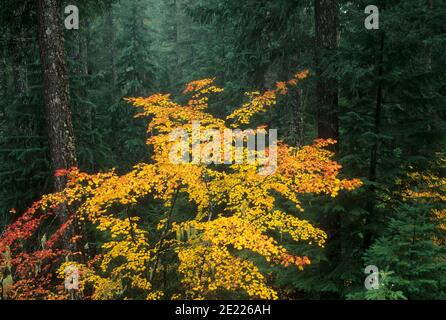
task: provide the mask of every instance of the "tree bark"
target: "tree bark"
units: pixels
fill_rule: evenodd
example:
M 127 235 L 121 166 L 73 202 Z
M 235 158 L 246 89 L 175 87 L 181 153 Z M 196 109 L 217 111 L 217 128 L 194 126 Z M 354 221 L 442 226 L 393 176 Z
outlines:
M 117 82 L 116 63 L 116 57 L 115 40 L 116 36 L 113 13 L 113 8 L 110 6 L 106 15 L 105 20 L 106 24 L 105 37 L 105 44 L 109 49 L 110 76 L 111 78 L 113 91 L 112 89 L 113 94 L 116 87 Z M 114 101 L 114 96 L 113 99 Z
M 80 88 L 79 94 L 84 100 L 88 100 L 87 79 L 89 72 L 89 62 L 88 58 L 90 38 L 89 40 L 89 25 L 88 21 L 84 21 L 86 22 L 81 24 L 81 30 L 78 30 L 76 34 L 76 39 L 78 50 L 75 58 L 77 62 L 78 69 L 77 72 L 82 81 L 81 82 L 82 84 Z M 93 127 L 93 112 L 91 105 L 80 103 L 78 107 L 77 112 L 81 112 L 83 115 L 82 121 L 84 121 L 87 129 L 90 134 Z
M 69 90 L 61 15 L 61 0 L 37 0 L 37 8 L 40 58 L 43 71 L 43 77 L 44 99 L 48 134 L 49 150 L 51 167 L 54 171 L 58 169 L 68 169 L 77 165 L 74 133 L 69 102 Z M 57 214 L 61 224 L 68 223 L 71 216 L 73 220 L 62 237 L 63 247 L 71 252 L 70 259 L 81 262 L 86 262 L 85 244 L 86 239 L 82 237 L 84 233 L 84 226 L 77 218 L 72 209 L 65 205 L 58 207 Z M 66 177 L 54 176 L 53 187 L 55 192 L 61 191 L 65 188 L 67 181 Z M 82 299 L 82 294 L 75 290 L 72 294 L 72 300 Z M 74 236 L 80 236 L 82 240 L 75 242 L 71 241 Z
M 315 49 L 316 75 L 316 93 L 317 115 L 318 138 L 331 138 L 339 140 L 338 115 L 338 85 L 336 79 L 332 76 L 327 74 L 327 69 L 333 64 L 333 60 L 337 47 L 337 38 L 338 8 L 336 0 L 315 0 L 315 30 L 316 34 Z
M 79 44 L 79 51 L 81 66 L 81 71 L 82 75 L 87 76 L 89 72 L 88 54 L 89 50 L 89 23 L 85 23 L 84 27 L 85 29 L 80 33 Z
M 292 126 L 291 130 L 293 137 L 293 145 L 296 147 L 302 147 L 304 143 L 304 121 L 303 117 L 304 113 L 303 106 L 304 108 L 303 99 L 303 91 L 299 86 L 296 90 L 295 98 L 293 99 L 292 106 Z
M 20 30 L 19 35 L 11 35 L 10 45 L 12 57 L 12 66 L 13 78 L 15 93 L 20 96 L 24 95 L 27 91 L 27 73 L 25 51 L 25 36 L 23 30 Z
M 5 58 L 6 54 L 4 48 L 0 46 L 0 98 L 3 99 L 6 97 L 8 92 L 7 87 L 8 78 L 7 76 L 6 63 Z M 6 116 L 6 107 L 4 103 L 0 105 L 0 108 L 1 116 L 5 118 Z M 4 129 L 2 128 L 0 127 L 0 129 Z
M 432 70 L 432 45 L 430 44 L 429 43 L 425 49 L 425 64 L 427 72 Z M 434 5 L 433 0 L 426 0 L 426 4 L 428 9 L 428 12 L 433 11 Z M 432 37 L 432 31 L 429 31 L 427 35 L 428 39 L 431 39 Z
M 174 68 L 172 74 L 174 75 L 174 79 L 172 79 L 172 85 L 176 85 L 177 80 L 182 78 L 182 71 L 180 67 L 181 60 L 180 55 L 180 51 L 178 30 L 179 18 L 178 20 L 177 0 L 167 0 L 168 10 L 168 19 L 171 23 L 169 26 L 169 39 L 172 44 L 173 53 L 172 51 L 174 65 L 172 67 Z
M 384 47 L 385 35 L 382 31 L 380 38 L 380 46 L 378 68 L 378 82 L 377 86 L 375 110 L 374 131 L 375 135 L 379 135 L 382 116 L 383 94 L 382 78 L 384 73 Z M 367 205 L 367 210 L 369 213 L 365 220 L 364 243 L 363 249 L 366 250 L 371 246 L 373 240 L 372 230 L 370 230 L 370 225 L 372 221 L 372 217 L 374 216 L 375 200 L 375 187 L 372 183 L 369 188 L 370 194 Z M 369 181 L 375 182 L 377 178 L 378 150 L 378 141 L 375 141 L 371 150 L 369 172 L 368 177 Z
M 46 111 L 46 116 L 48 131 L 49 149 L 51 166 L 53 170 L 62 169 L 67 169 L 77 165 L 77 161 L 75 151 L 75 141 L 69 103 L 69 87 L 66 68 L 64 42 L 61 15 L 61 4 L 59 0 L 37 0 L 40 57 L 43 70 L 44 100 Z M 54 191 L 59 191 L 63 190 L 66 184 L 66 177 L 54 177 Z
M 324 139 L 331 138 L 337 140 L 338 144 L 334 148 L 336 152 L 338 150 L 339 142 L 338 108 L 338 84 L 333 75 L 329 74 L 333 66 L 337 45 L 338 11 L 337 0 L 315 0 L 314 4 L 315 8 L 315 54 L 316 76 L 316 93 L 317 125 L 318 137 Z M 321 217 L 321 226 L 328 234 L 330 243 L 326 250 L 327 257 L 332 263 L 329 268 L 336 268 L 338 263 L 342 260 L 342 216 L 337 212 L 330 212 Z M 324 294 L 324 298 L 328 299 L 339 298 L 338 294 L 329 292 Z M 337 286 L 342 287 L 342 280 L 333 280 Z
M 26 53 L 27 48 L 26 44 L 25 33 L 22 27 L 18 27 L 10 36 L 9 43 L 9 47 L 11 59 L 12 78 L 14 89 L 14 103 L 11 103 L 8 107 L 7 118 L 8 130 L 11 135 L 16 136 L 20 136 L 24 135 L 26 131 L 23 123 L 20 123 L 19 118 L 19 113 L 24 112 L 23 108 L 24 104 L 24 99 L 28 90 Z
M 378 85 L 377 89 L 375 110 L 374 129 L 374 134 L 379 134 L 380 127 L 381 123 L 381 119 L 383 98 L 383 92 L 382 83 L 381 79 L 384 71 L 383 63 L 384 56 L 383 58 L 384 42 L 384 33 L 382 33 L 380 39 L 380 51 L 378 73 Z M 378 148 L 378 144 L 376 141 L 372 147 L 371 156 L 369 174 L 369 180 L 374 181 L 376 180 L 377 156 Z

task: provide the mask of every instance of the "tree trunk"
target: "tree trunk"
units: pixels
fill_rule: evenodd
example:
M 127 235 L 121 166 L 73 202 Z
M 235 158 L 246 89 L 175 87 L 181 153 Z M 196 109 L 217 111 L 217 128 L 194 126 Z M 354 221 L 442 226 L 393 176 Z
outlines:
M 116 35 L 115 34 L 115 28 L 112 7 L 110 6 L 106 15 L 105 20 L 106 29 L 105 32 L 105 44 L 109 49 L 109 53 L 110 73 L 112 88 L 113 99 L 112 100 L 114 104 L 114 100 L 115 90 L 117 82 L 116 63 L 116 58 L 115 39 Z
M 171 23 L 169 26 L 169 40 L 171 41 L 173 50 L 172 55 L 173 53 L 173 64 L 172 68 L 174 68 L 172 74 L 174 77 L 171 84 L 175 86 L 177 81 L 182 78 L 182 74 L 180 66 L 180 47 L 178 41 L 178 19 L 177 0 L 167 0 L 168 6 L 168 19 Z
M 432 45 L 430 44 L 428 44 L 425 49 L 425 64 L 427 72 L 432 70 Z M 428 8 L 428 12 L 432 12 L 434 7 L 433 0 L 426 0 L 426 4 Z M 430 40 L 432 37 L 432 31 L 429 31 L 427 35 L 428 39 Z
M 89 36 L 88 32 L 89 24 L 81 24 L 81 30 L 73 30 L 75 38 L 75 49 L 74 58 L 76 61 L 76 73 L 82 76 L 86 76 L 88 73 L 88 50 Z
M 384 70 L 383 69 L 383 62 L 384 56 L 383 58 L 384 42 L 384 35 L 382 32 L 380 40 L 380 51 L 378 73 L 378 85 L 377 90 L 375 111 L 374 128 L 375 134 L 379 134 L 379 130 L 381 122 L 382 105 L 383 95 L 383 91 L 381 78 L 383 75 Z M 369 180 L 374 181 L 376 180 L 377 156 L 378 148 L 378 144 L 376 141 L 372 147 L 371 156 L 369 174 Z
M 316 76 L 316 93 L 317 125 L 318 137 L 326 139 L 331 138 L 339 141 L 338 114 L 338 85 L 336 80 L 333 75 L 327 74 L 334 71 L 327 69 L 332 69 L 337 46 L 337 37 L 338 9 L 336 0 L 315 0 L 315 54 Z M 342 259 L 342 241 L 341 237 L 342 221 L 342 216 L 337 212 L 327 212 L 321 219 L 321 226 L 327 233 L 329 237 L 329 244 L 326 249 L 326 253 L 327 257 L 332 263 L 329 268 L 328 273 L 332 271 Z M 339 298 L 337 294 L 328 292 L 324 294 L 324 298 L 328 299 Z M 342 280 L 333 280 L 337 286 L 342 287 Z M 339 143 L 334 148 L 337 152 Z
M 317 115 L 318 138 L 331 138 L 339 140 L 338 116 L 338 91 L 336 79 L 332 76 L 327 74 L 327 69 L 335 62 L 333 61 L 337 47 L 337 35 L 338 9 L 336 0 L 315 0 L 315 30 L 316 34 L 315 49 L 316 75 L 316 93 Z
M 12 55 L 12 65 L 13 79 L 15 91 L 17 95 L 21 96 L 25 94 L 27 90 L 27 72 L 25 54 L 25 36 L 23 30 L 20 30 L 19 35 L 13 35 L 10 42 L 10 46 Z
M 374 127 L 375 136 L 379 134 L 380 130 L 382 114 L 383 94 L 382 78 L 384 73 L 384 40 L 385 36 L 382 31 L 380 38 L 380 44 L 378 72 L 378 82 L 376 96 Z M 375 186 L 372 184 L 369 189 L 370 195 L 367 205 L 368 216 L 367 216 L 365 221 L 364 244 L 364 250 L 367 250 L 371 245 L 373 240 L 372 237 L 372 230 L 370 230 L 370 225 L 372 221 L 372 217 L 374 216 L 375 200 Z M 375 182 L 377 177 L 378 151 L 378 141 L 375 141 L 372 147 L 371 152 L 368 179 L 373 182 Z
M 76 40 L 78 48 L 76 58 L 78 69 L 77 71 L 82 81 L 80 82 L 82 83 L 79 94 L 83 100 L 88 100 L 88 89 L 87 91 L 88 82 L 87 78 L 89 73 L 89 65 L 88 56 L 90 39 L 89 38 L 89 25 L 88 21 L 84 21 L 86 22 L 81 24 L 81 30 L 78 30 L 76 36 Z M 86 128 L 89 134 L 90 142 L 93 143 L 91 139 L 92 135 L 91 134 L 93 126 L 93 111 L 91 105 L 83 103 L 80 103 L 78 107 L 77 112 L 82 112 L 83 116 L 82 121 L 85 121 Z
M 28 90 L 27 75 L 26 50 L 27 51 L 24 28 L 18 28 L 18 30 L 10 35 L 9 46 L 11 59 L 12 73 L 12 77 L 14 88 L 14 99 L 16 101 L 8 106 L 7 119 L 9 133 L 14 136 L 20 136 L 25 134 L 24 124 L 20 122 L 18 117 L 21 112 L 23 112 L 24 100 L 26 94 Z
M 51 168 L 55 170 L 60 169 L 67 169 L 77 165 L 75 150 L 75 141 L 69 103 L 69 87 L 65 57 L 64 41 L 61 16 L 61 2 L 57 0 L 37 0 L 37 8 L 39 39 L 40 57 L 43 73 L 44 101 L 45 105 Z M 62 239 L 64 249 L 69 250 L 71 254 L 70 259 L 81 262 L 86 262 L 85 244 L 86 239 L 82 237 L 84 228 L 82 224 L 66 205 L 62 205 L 57 212 L 61 224 L 67 223 L 72 216 L 74 220 L 67 229 Z M 67 182 L 66 177 L 54 177 L 53 188 L 56 192 L 63 190 Z M 83 295 L 75 290 L 72 294 L 72 299 L 81 299 Z M 74 236 L 80 236 L 81 240 L 76 242 L 71 241 Z
M 303 106 L 304 108 L 303 99 L 303 91 L 299 86 L 296 90 L 295 98 L 293 100 L 292 105 L 292 126 L 291 130 L 293 137 L 293 145 L 296 147 L 302 147 L 304 143 L 304 118 L 303 120 L 304 113 Z
M 6 67 L 7 65 L 5 60 L 6 52 L 5 54 L 5 50 L 1 45 L 0 47 L 0 99 L 4 99 L 7 95 L 8 91 L 8 87 L 7 82 L 8 84 L 8 79 Z M 6 107 L 4 103 L 2 103 L 0 107 L 0 112 L 2 117 L 6 117 Z M 3 129 L 0 126 L 0 130 Z
M 87 76 L 89 72 L 88 55 L 90 38 L 89 33 L 89 23 L 85 23 L 84 28 L 80 34 L 79 43 L 79 50 L 81 71 L 82 75 Z
M 69 88 L 66 67 L 64 44 L 61 16 L 61 3 L 57 0 L 37 0 L 37 4 L 39 28 L 39 37 L 40 57 L 43 70 L 44 86 L 44 101 L 46 109 L 46 115 L 48 131 L 49 149 L 51 166 L 53 170 L 62 169 L 67 169 L 77 165 L 75 150 L 75 142 L 69 104 Z M 62 177 L 54 177 L 54 191 L 59 191 L 63 190 L 66 184 L 66 178 Z

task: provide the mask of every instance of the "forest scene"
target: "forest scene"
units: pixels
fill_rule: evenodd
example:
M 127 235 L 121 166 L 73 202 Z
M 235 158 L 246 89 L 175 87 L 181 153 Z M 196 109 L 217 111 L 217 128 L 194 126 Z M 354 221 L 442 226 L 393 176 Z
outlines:
M 0 0 L 0 300 L 446 300 L 446 0 L 432 0 L 242 0 Z

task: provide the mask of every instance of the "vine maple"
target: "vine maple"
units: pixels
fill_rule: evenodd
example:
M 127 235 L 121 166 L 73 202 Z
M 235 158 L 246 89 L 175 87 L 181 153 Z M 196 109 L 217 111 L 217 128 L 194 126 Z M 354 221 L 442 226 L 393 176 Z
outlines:
M 268 282 L 268 276 L 262 273 L 256 262 L 259 258 L 267 264 L 302 269 L 311 263 L 310 258 L 293 253 L 276 239 L 277 234 L 288 234 L 294 242 L 305 241 L 323 247 L 327 237 L 326 233 L 298 215 L 304 210 L 298 195 L 309 193 L 335 196 L 342 190 L 352 190 L 361 185 L 360 180 L 339 179 L 341 166 L 332 159 L 333 155 L 326 147 L 337 142 L 330 140 L 316 140 L 313 145 L 297 148 L 279 142 L 277 171 L 266 176 L 259 175 L 257 170 L 261 163 L 233 164 L 223 169 L 219 166 L 196 163 L 175 164 L 168 160 L 173 143 L 168 135 L 179 126 L 191 134 L 193 121 L 199 121 L 204 128 L 217 130 L 221 133 L 230 126 L 236 128 L 250 123 L 253 116 L 275 106 L 279 96 L 284 95 L 309 74 L 305 71 L 297 74 L 288 82 L 278 82 L 275 88 L 262 94 L 257 92 L 247 94 L 250 100 L 224 119 L 217 118 L 207 111 L 210 95 L 222 92 L 212 78 L 190 82 L 183 93 L 188 99 L 185 104 L 178 103 L 167 94 L 155 94 L 150 96 L 126 99 L 139 110 L 137 117 L 149 117 L 147 131 L 149 135 L 147 142 L 155 151 L 151 162 L 136 164 L 130 172 L 119 176 L 114 170 L 104 173 L 88 174 L 76 168 L 56 171 L 56 175 L 68 177 L 68 185 L 63 191 L 44 196 L 7 228 L 0 239 L 0 272 L 12 274 L 14 282 L 9 291 L 11 298 L 37 298 L 68 299 L 71 294 L 62 287 L 68 266 L 79 268 L 80 290 L 83 298 L 102 299 L 143 297 L 148 299 L 171 298 L 213 299 L 219 291 L 241 293 L 251 298 L 278 299 L 278 293 Z M 95 254 L 71 251 L 62 247 L 61 238 L 74 217 L 91 227 L 99 244 Z M 157 281 L 163 269 L 175 269 L 182 280 L 178 290 L 167 297 Z M 162 203 L 156 230 L 149 230 L 146 222 L 146 214 L 138 204 L 149 198 Z M 46 222 L 61 208 L 72 208 L 72 216 L 64 226 L 49 229 Z M 175 216 L 175 209 L 179 196 L 185 198 L 193 207 L 187 220 Z M 282 208 L 277 201 L 279 197 L 293 204 L 294 209 L 288 211 Z M 49 241 L 39 241 L 38 234 L 51 234 Z M 168 254 L 175 254 L 176 260 L 166 263 Z M 79 237 L 72 237 L 71 242 L 80 241 Z

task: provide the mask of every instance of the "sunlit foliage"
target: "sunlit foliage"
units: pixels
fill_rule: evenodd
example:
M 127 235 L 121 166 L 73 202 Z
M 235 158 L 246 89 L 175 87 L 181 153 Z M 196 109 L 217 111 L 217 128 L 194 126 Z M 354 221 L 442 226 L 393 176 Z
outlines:
M 217 118 L 207 112 L 210 95 L 222 92 L 210 78 L 189 83 L 183 93 L 187 101 L 182 104 L 174 100 L 167 94 L 156 94 L 146 97 L 126 99 L 139 110 L 138 117 L 148 118 L 147 143 L 155 153 L 148 162 L 135 165 L 131 171 L 121 175 L 114 171 L 92 174 L 81 172 L 76 168 L 56 171 L 56 175 L 67 176 L 69 181 L 65 191 L 45 196 L 7 228 L 0 240 L 0 273 L 13 275 L 8 291 L 9 298 L 38 298 L 67 299 L 73 295 L 64 288 L 67 267 L 78 267 L 80 277 L 78 297 L 92 299 L 133 298 L 160 299 L 183 298 L 194 299 L 217 298 L 220 292 L 232 293 L 250 298 L 277 299 L 280 295 L 269 283 L 270 274 L 263 271 L 259 264 L 304 270 L 305 266 L 311 264 L 311 258 L 288 249 L 276 236 L 286 234 L 295 242 L 305 242 L 309 245 L 324 247 L 327 237 L 325 232 L 300 216 L 304 209 L 298 196 L 307 193 L 336 197 L 341 190 L 353 190 L 362 184 L 358 179 L 348 180 L 339 177 L 341 166 L 332 159 L 333 153 L 325 148 L 337 142 L 330 140 L 318 140 L 312 145 L 297 149 L 279 142 L 277 170 L 267 176 L 258 174 L 260 163 L 222 166 L 196 163 L 172 164 L 168 157 L 174 142 L 168 136 L 176 127 L 192 132 L 192 121 L 199 121 L 203 129 L 216 129 L 222 134 L 225 129 L 249 124 L 251 117 L 274 106 L 279 95 L 284 95 L 309 73 L 303 71 L 287 82 L 279 82 L 274 89 L 261 93 L 248 93 L 249 100 L 225 120 Z M 175 293 L 166 294 L 156 280 L 164 268 L 175 269 L 181 281 Z M 145 221 L 147 216 L 140 205 L 146 198 L 162 203 L 156 228 L 150 229 Z M 80 226 L 94 228 L 95 240 L 81 232 L 68 240 L 77 250 L 64 247 L 66 231 L 70 227 Z M 179 197 L 186 198 L 192 209 L 184 220 L 174 215 Z M 69 220 L 59 228 L 47 228 L 62 210 L 68 211 Z M 293 209 L 283 209 L 278 202 L 278 198 L 291 204 Z M 91 253 L 88 246 L 94 241 L 98 252 Z M 177 258 L 166 259 L 169 254 Z

